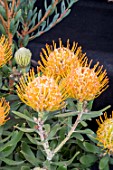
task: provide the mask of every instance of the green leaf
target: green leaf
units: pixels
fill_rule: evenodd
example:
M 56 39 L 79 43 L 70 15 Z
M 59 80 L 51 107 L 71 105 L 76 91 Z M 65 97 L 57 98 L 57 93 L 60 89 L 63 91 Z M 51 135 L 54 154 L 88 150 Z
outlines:
M 21 170 L 30 170 L 32 169 L 28 166 L 23 166 L 22 165 Z
M 29 121 L 34 122 L 34 120 L 27 116 L 22 113 L 16 111 L 12 111 L 16 116 L 17 114 L 17 116 Z
M 15 27 L 15 22 L 14 17 L 12 20 L 11 18 L 10 27 L 10 32 L 13 33 L 14 33 Z
M 6 163 L 6 164 L 11 166 L 20 165 L 24 163 L 24 161 L 16 161 L 6 158 L 1 158 L 0 156 L 0 160 Z
M 95 145 L 88 142 L 83 142 L 83 144 L 85 148 L 88 152 L 95 153 L 100 153 L 100 148 L 99 148 Z
M 88 102 L 87 108 L 88 110 L 92 110 L 92 108 L 94 100 L 92 100 Z
M 91 118 L 94 118 L 102 115 L 104 111 L 105 111 L 111 107 L 109 104 L 108 106 L 98 111 L 93 111 L 86 113 L 83 114 L 82 119 L 83 120 L 91 120 Z
M 77 139 L 76 139 L 75 143 L 81 148 L 83 149 L 81 150 L 85 150 L 86 152 L 86 150 L 83 144 L 83 141 L 81 141 Z
M 21 131 L 26 133 L 30 133 L 35 131 L 35 129 L 29 128 L 28 128 L 24 127 L 26 128 L 15 126 L 15 128 Z
M 29 22 L 30 21 L 33 14 L 32 10 L 29 10 L 27 18 L 27 22 Z
M 81 123 L 83 127 L 87 127 L 88 124 L 84 121 L 79 122 Z
M 32 144 L 41 145 L 42 145 L 42 143 L 37 141 L 35 138 L 36 137 L 33 137 L 27 133 L 26 134 L 27 138 L 29 139 Z
M 55 149 L 57 146 L 58 142 L 56 140 L 52 140 L 50 143 L 50 147 L 53 149 Z
M 27 144 L 28 143 L 23 142 L 22 144 L 22 148 L 20 152 L 22 153 L 26 160 L 32 164 L 32 165 L 37 166 L 38 166 L 40 162 L 39 159 L 35 158 L 34 154 L 30 148 Z
M 72 165 L 72 163 L 75 158 L 80 152 L 76 152 L 75 154 L 70 160 L 66 161 L 63 161 L 59 162 L 61 161 L 57 162 L 51 162 L 51 164 L 61 166 L 69 166 L 71 163 Z
M 109 156 L 107 155 L 101 159 L 99 163 L 99 169 L 101 170 L 105 169 L 105 168 L 107 165 L 109 161 Z
M 4 157 L 2 158 L 7 157 L 12 154 L 16 146 L 14 143 L 13 146 L 7 146 L 1 153 L 0 151 L 0 156 L 1 158 Z
M 48 140 L 50 140 L 53 136 L 54 138 L 55 134 L 59 131 L 58 130 L 62 129 L 61 128 L 59 124 L 57 124 L 54 126 L 53 127 L 50 132 L 48 136 Z
M 19 20 L 21 16 L 22 13 L 20 8 L 19 10 L 16 14 L 15 18 L 15 22 Z
M 4 17 L 2 18 L 7 19 L 7 17 L 5 9 L 1 4 L 0 6 L 0 14 Z
M 15 111 L 20 107 L 21 103 L 22 102 L 16 101 L 14 102 L 13 102 L 10 104 L 11 110 Z
M 67 101 L 67 108 L 70 110 L 76 110 L 77 109 L 75 103 L 74 104 L 74 99 L 73 98 L 69 98 L 65 101 Z
M 113 165 L 113 157 L 110 157 L 109 159 L 109 163 Z
M 24 47 L 26 47 L 29 41 L 29 35 L 26 35 L 23 40 L 23 42 L 22 42 Z
M 38 22 L 41 20 L 42 16 L 42 10 L 40 9 L 38 13 Z
M 0 126 L 0 136 L 2 136 L 4 128 L 2 127 L 4 126 Z M 1 143 L 1 139 L 0 141 Z
M 80 159 L 80 162 L 86 166 L 89 167 L 95 162 L 96 162 L 98 158 L 94 155 L 92 154 L 85 154 L 87 155 L 83 155 Z
M 48 133 L 50 133 L 50 125 L 49 124 L 45 124 L 44 127 L 45 131 Z
M 7 96 L 6 95 L 6 100 L 11 101 L 19 100 L 19 97 L 17 95 L 11 94 Z
M 71 7 L 74 3 L 78 1 L 79 0 L 71 0 L 69 4 L 68 8 L 72 8 Z
M 55 115 L 55 117 L 63 117 L 74 116 L 79 114 L 79 111 L 76 111 L 74 112 L 63 113 L 61 114 Z
M 99 142 L 96 140 L 96 136 L 97 137 L 95 133 L 93 134 L 87 134 L 88 138 L 92 141 L 97 144 Z
M 88 134 L 93 134 L 94 132 L 93 131 L 89 129 L 84 129 L 86 130 L 75 130 L 75 133 Z
M 63 13 L 64 12 L 66 8 L 64 0 L 63 0 L 61 4 L 61 13 Z
M 67 170 L 67 168 L 65 166 L 61 166 L 56 169 L 58 170 Z
M 0 147 L 0 152 L 6 149 L 7 147 L 12 146 L 13 146 L 13 145 L 18 143 L 22 137 L 23 133 L 22 132 L 14 131 L 12 135 L 12 137 L 10 141 L 5 144 L 3 145 L 5 146 Z
M 66 128 L 66 126 L 63 126 L 59 132 L 59 137 L 60 135 L 59 142 L 60 142 L 65 138 Z
M 73 133 L 72 137 L 71 138 L 75 137 L 77 139 L 81 141 L 84 141 L 84 139 L 82 135 L 78 133 Z
M 5 35 L 6 35 L 6 32 L 4 27 L 0 22 L 0 32 Z

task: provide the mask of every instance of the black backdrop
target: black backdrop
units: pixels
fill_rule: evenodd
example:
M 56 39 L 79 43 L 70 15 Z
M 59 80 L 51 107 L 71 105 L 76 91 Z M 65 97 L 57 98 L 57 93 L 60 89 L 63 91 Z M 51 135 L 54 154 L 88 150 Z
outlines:
M 66 43 L 67 39 L 70 39 L 70 42 L 76 41 L 77 42 L 83 47 L 83 51 L 86 52 L 89 59 L 93 59 L 93 64 L 95 64 L 98 60 L 100 63 L 100 65 L 104 65 L 104 69 L 106 69 L 110 80 L 108 89 L 96 99 L 95 98 L 93 109 L 94 110 L 102 109 L 104 107 L 110 104 L 112 108 L 108 110 L 109 115 L 113 109 L 113 3 L 111 2 L 108 3 L 107 0 L 79 0 L 78 2 L 73 5 L 71 13 L 63 20 L 53 28 L 41 36 L 35 39 L 31 42 L 30 42 L 28 46 L 31 50 L 33 54 L 33 59 L 38 60 L 40 59 L 39 55 L 42 47 L 44 47 L 46 43 L 51 44 L 53 40 L 58 41 L 58 38 L 61 38 L 64 44 Z M 37 5 L 42 8 L 43 2 L 43 1 L 38 2 L 37 0 Z M 95 120 L 93 120 L 94 125 L 93 126 L 94 130 L 96 130 L 96 125 Z

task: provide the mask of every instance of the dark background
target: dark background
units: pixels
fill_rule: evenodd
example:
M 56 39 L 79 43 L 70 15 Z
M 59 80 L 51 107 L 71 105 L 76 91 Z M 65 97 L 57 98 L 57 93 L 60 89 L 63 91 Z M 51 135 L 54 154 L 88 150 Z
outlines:
M 104 69 L 106 69 L 108 74 L 109 80 L 109 88 L 103 93 L 94 101 L 93 110 L 98 110 L 110 104 L 112 107 L 108 110 L 108 114 L 110 114 L 113 109 L 113 3 L 111 2 L 107 2 L 107 0 L 79 0 L 78 2 L 73 5 L 71 12 L 68 16 L 53 28 L 41 36 L 35 39 L 31 42 L 30 42 L 28 46 L 31 50 L 33 54 L 33 58 L 37 61 L 39 60 L 39 55 L 42 47 L 45 47 L 45 43 L 52 44 L 52 40 L 55 40 L 57 43 L 59 38 L 61 38 L 64 44 L 66 43 L 67 39 L 70 39 L 70 42 L 77 41 L 81 47 L 82 46 L 83 50 L 87 55 L 89 59 L 93 59 L 93 64 L 95 64 L 98 60 L 100 63 L 100 65 L 104 65 Z M 93 126 L 96 131 L 96 124 L 94 119 L 94 124 Z M 40 7 L 43 5 L 42 0 L 41 3 L 36 3 L 41 6 Z

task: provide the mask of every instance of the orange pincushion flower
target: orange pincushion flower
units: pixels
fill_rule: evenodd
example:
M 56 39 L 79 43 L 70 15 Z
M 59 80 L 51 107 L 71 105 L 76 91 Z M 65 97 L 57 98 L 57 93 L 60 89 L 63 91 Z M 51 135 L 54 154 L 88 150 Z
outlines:
M 58 75 L 59 76 L 63 77 L 61 76 L 67 75 L 67 71 L 68 73 L 71 68 L 73 64 L 74 68 L 80 66 L 80 62 L 82 65 L 86 59 L 87 61 L 87 57 L 84 56 L 87 54 L 83 54 L 81 48 L 82 47 L 77 47 L 78 45 L 78 43 L 73 42 L 73 45 L 71 49 L 70 48 L 69 39 L 67 42 L 67 47 L 64 47 L 61 40 L 59 40 L 59 48 L 56 48 L 56 44 L 53 40 L 53 46 L 46 45 L 46 50 L 44 49 L 42 49 L 44 54 L 44 57 L 42 53 L 41 52 L 41 56 L 42 64 L 39 60 L 38 62 L 40 70 L 46 75 L 47 74 L 53 75 L 55 79 Z
M 30 73 L 23 76 L 20 79 L 19 85 L 17 87 L 17 91 L 18 95 L 22 101 L 31 107 L 35 110 L 39 112 L 48 111 L 52 111 L 63 108 L 65 105 L 64 98 L 60 90 L 60 88 L 57 84 L 54 79 L 46 76 L 39 76 L 35 78 L 34 71 L 32 70 L 30 70 Z
M 98 67 L 99 63 L 96 64 L 92 69 L 90 68 L 91 62 L 90 63 L 88 67 L 84 67 L 72 68 L 71 72 L 70 73 L 67 77 L 63 79 L 61 83 L 64 88 L 68 89 L 68 93 L 70 94 L 70 97 L 75 98 L 75 99 L 80 101 L 80 102 L 93 100 L 95 98 L 99 96 L 108 86 L 108 79 L 106 75 L 106 69 L 103 73 L 102 71 L 102 67 Z
M 3 34 L 2 37 L 0 39 L 0 67 L 1 67 L 9 61 L 12 57 L 12 52 L 11 45 L 9 45 L 8 38 L 7 40 Z
M 112 116 L 109 117 L 111 118 L 107 118 L 107 114 L 105 111 L 104 115 L 105 119 L 104 121 L 100 115 L 100 120 L 97 120 L 97 122 L 99 126 L 99 127 L 97 131 L 97 140 L 99 141 L 98 145 L 103 147 L 107 152 L 113 154 L 113 110 L 112 112 Z
M 9 103 L 5 101 L 5 98 L 2 98 L 0 101 L 0 126 L 4 124 L 8 119 L 7 116 L 9 113 L 10 108 Z

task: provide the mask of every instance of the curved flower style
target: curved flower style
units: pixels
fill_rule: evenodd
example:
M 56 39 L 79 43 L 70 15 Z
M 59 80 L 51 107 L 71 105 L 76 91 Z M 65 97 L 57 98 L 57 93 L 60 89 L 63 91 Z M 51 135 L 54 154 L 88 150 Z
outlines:
M 10 107 L 8 102 L 6 102 L 5 98 L 1 98 L 3 99 L 0 99 L 0 126 L 4 124 L 9 118 L 7 118 L 7 116 L 9 113 Z
M 39 60 L 38 62 L 40 70 L 46 75 L 47 74 L 53 75 L 55 79 L 58 75 L 59 76 L 63 77 L 61 76 L 67 75 L 67 71 L 68 73 L 72 66 L 73 65 L 75 69 L 76 67 L 80 66 L 80 62 L 82 65 L 86 59 L 87 60 L 86 54 L 84 53 L 83 55 L 81 48 L 82 47 L 77 47 L 78 45 L 78 43 L 73 42 L 73 45 L 71 49 L 70 48 L 70 44 L 68 39 L 67 42 L 67 47 L 64 47 L 61 40 L 59 40 L 59 48 L 56 48 L 56 44 L 53 40 L 53 46 L 48 46 L 50 45 L 46 44 L 46 50 L 42 48 L 43 54 L 41 53 L 40 57 L 41 55 L 42 64 Z
M 64 88 L 68 90 L 68 92 L 70 95 L 70 97 L 75 98 L 75 99 L 80 101 L 80 102 L 93 100 L 95 98 L 99 96 L 108 86 L 108 77 L 106 75 L 106 69 L 103 73 L 102 71 L 102 67 L 104 66 L 98 67 L 99 63 L 96 64 L 92 69 L 90 68 L 91 62 L 90 63 L 88 67 L 83 67 L 73 68 L 68 76 L 64 79 L 63 79 L 61 83 Z
M 99 144 L 98 145 L 103 147 L 109 154 L 112 153 L 113 155 L 113 110 L 112 112 L 112 116 L 109 117 L 111 118 L 107 118 L 107 114 L 105 111 L 104 115 L 105 119 L 104 121 L 102 118 L 101 116 L 99 121 L 98 119 L 97 122 L 99 126 L 98 130 L 97 131 L 97 139 L 99 142 Z
M 54 79 L 46 76 L 41 76 L 35 77 L 34 70 L 30 70 L 30 73 L 26 74 L 20 78 L 20 81 L 18 86 L 17 87 L 17 91 L 18 95 L 22 101 L 31 107 L 35 110 L 39 112 L 48 111 L 53 111 L 65 107 L 64 97 L 61 92 L 60 89 L 60 88 L 57 84 Z
M 3 34 L 0 39 L 0 67 L 1 67 L 9 61 L 12 57 L 12 52 L 11 45 L 9 45 L 8 38 L 7 40 Z

